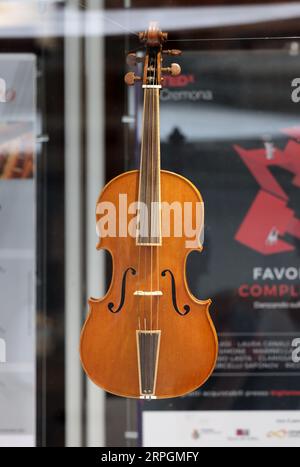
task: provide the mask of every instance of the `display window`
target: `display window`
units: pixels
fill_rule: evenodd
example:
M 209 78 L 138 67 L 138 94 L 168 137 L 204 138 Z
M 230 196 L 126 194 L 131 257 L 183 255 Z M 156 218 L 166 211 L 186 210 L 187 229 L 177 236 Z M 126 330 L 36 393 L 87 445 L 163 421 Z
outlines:
M 0 447 L 98 447 L 102 461 L 117 461 L 121 452 L 129 462 L 168 460 L 196 461 L 201 447 L 298 447 L 300 442 L 300 264 L 299 260 L 300 220 L 300 139 L 299 2 L 164 1 L 104 0 L 1 1 L 0 6 Z

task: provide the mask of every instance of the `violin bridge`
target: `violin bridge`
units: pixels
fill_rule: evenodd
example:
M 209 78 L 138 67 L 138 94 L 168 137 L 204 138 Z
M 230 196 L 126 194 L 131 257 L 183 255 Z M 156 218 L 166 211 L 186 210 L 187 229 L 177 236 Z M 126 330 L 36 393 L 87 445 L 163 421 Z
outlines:
M 159 354 L 161 332 L 160 330 L 144 331 L 136 330 L 137 342 L 138 368 L 139 376 L 140 397 L 147 399 L 155 398 L 155 394 L 157 374 Z
M 134 292 L 134 296 L 161 296 L 164 294 L 160 291 L 142 291 L 138 290 Z

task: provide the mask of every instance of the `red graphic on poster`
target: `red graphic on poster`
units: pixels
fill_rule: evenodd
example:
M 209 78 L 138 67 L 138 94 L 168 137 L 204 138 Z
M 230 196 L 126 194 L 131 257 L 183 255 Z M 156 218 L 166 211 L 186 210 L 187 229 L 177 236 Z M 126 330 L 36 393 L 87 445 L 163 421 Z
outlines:
M 264 255 L 269 255 L 291 251 L 295 250 L 295 246 L 282 239 L 286 233 L 300 239 L 300 219 L 296 218 L 295 212 L 288 207 L 289 201 L 288 195 L 280 185 L 269 168 L 276 166 L 283 168 L 290 172 L 294 175 L 292 182 L 296 187 L 300 188 L 300 144 L 294 140 L 290 140 L 283 151 L 277 148 L 271 142 L 266 142 L 263 149 L 248 150 L 236 145 L 235 149 L 260 186 L 260 190 L 257 195 L 248 212 L 235 237 L 237 241 L 247 246 Z M 300 138 L 300 127 L 289 128 L 282 131 L 288 135 L 295 138 Z
M 181 88 L 186 87 L 190 84 L 194 84 L 196 82 L 195 75 L 193 74 L 181 74 L 178 76 L 174 76 L 168 75 L 164 76 L 163 85 L 165 87 L 174 87 Z

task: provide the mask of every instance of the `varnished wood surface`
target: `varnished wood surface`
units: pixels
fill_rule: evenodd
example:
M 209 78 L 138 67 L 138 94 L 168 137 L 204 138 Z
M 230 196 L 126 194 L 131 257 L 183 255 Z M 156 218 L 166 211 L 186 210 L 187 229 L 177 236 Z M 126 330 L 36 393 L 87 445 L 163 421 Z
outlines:
M 217 356 L 217 336 L 209 314 L 210 300 L 199 300 L 192 296 L 187 286 L 185 272 L 187 255 L 190 251 L 185 246 L 185 237 L 177 237 L 163 238 L 162 246 L 154 247 L 137 247 L 135 238 L 103 238 L 97 246 L 111 252 L 114 267 L 111 285 L 105 297 L 98 299 L 93 298 L 89 300 L 90 311 L 82 332 L 80 350 L 82 363 L 88 376 L 100 387 L 111 393 L 127 397 L 140 397 L 139 378 L 137 359 L 136 331 L 144 326 L 150 329 L 161 331 L 160 347 L 155 396 L 159 398 L 173 397 L 185 394 L 201 386 L 213 371 Z M 161 192 L 162 202 L 189 201 L 195 203 L 201 201 L 201 195 L 190 182 L 177 174 L 161 171 Z M 122 175 L 108 184 L 97 201 L 110 201 L 118 207 L 118 193 L 127 193 L 129 203 L 138 200 L 139 171 L 133 171 Z M 138 272 L 135 276 L 128 274 L 124 307 L 119 313 L 113 314 L 107 306 L 111 302 L 118 305 L 120 301 L 122 280 L 124 273 L 128 268 L 133 268 Z M 175 277 L 178 307 L 182 310 L 187 303 L 191 310 L 186 316 L 180 316 L 173 307 L 170 276 L 162 277 L 161 272 L 166 269 L 171 270 Z M 133 295 L 136 290 L 155 290 L 157 287 L 162 292 L 163 296 L 148 298 Z M 200 242 L 196 249 L 201 250 Z

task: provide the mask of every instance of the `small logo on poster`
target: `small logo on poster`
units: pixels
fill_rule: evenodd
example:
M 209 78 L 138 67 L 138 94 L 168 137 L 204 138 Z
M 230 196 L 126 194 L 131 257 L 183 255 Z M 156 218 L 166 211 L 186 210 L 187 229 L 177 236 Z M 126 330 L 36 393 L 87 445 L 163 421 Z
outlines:
M 300 338 L 293 339 L 292 346 L 294 349 L 292 353 L 292 359 L 293 363 L 300 363 Z
M 252 430 L 248 428 L 239 428 L 235 430 L 232 435 L 227 438 L 229 441 L 242 442 L 253 442 L 258 440 L 258 437 L 253 435 Z
M 0 338 L 0 363 L 6 363 L 6 343 L 4 339 Z
M 6 101 L 6 83 L 4 79 L 0 78 L 0 102 L 5 103 Z
M 292 82 L 292 88 L 293 88 L 291 96 L 293 102 L 295 103 L 299 103 L 300 101 L 300 78 L 295 78 Z
M 236 432 L 236 436 L 239 437 L 249 437 L 250 435 L 250 430 L 246 429 L 237 429 Z
M 196 440 L 200 438 L 200 434 L 199 430 L 195 429 L 192 431 L 192 439 Z
M 281 429 L 282 430 L 277 430 L 268 432 L 267 434 L 267 438 L 282 440 L 287 438 L 292 439 L 299 439 L 300 435 L 300 431 L 299 430 L 295 430 Z
M 282 430 L 272 431 L 268 432 L 267 436 L 268 438 L 283 439 L 287 437 L 288 435 L 288 434 L 287 430 L 283 429 Z
M 194 102 L 201 101 L 212 101 L 214 98 L 213 91 L 210 89 L 195 88 L 194 85 L 198 84 L 195 74 L 182 74 L 176 77 L 170 76 L 164 76 L 163 87 L 159 98 L 163 101 L 190 101 Z
M 166 87 L 174 87 L 181 88 L 186 87 L 190 84 L 194 84 L 196 81 L 195 75 L 191 74 L 179 74 L 181 75 L 175 77 L 173 76 L 164 76 L 163 86 Z

